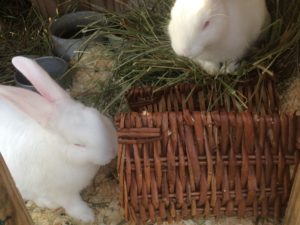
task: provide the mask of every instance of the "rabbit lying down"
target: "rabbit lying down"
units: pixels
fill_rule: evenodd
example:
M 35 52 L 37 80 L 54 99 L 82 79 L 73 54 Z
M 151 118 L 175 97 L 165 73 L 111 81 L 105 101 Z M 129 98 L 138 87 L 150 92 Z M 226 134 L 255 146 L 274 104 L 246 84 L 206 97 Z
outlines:
M 94 218 L 94 213 L 80 197 L 80 191 L 88 185 L 95 175 L 100 166 L 108 163 L 116 156 L 117 146 L 117 138 L 116 131 L 111 121 L 95 109 L 88 107 L 74 100 L 36 63 L 30 59 L 18 56 L 12 59 L 13 64 L 34 86 L 40 94 L 21 88 L 0 85 L 0 150 L 22 196 L 26 200 L 32 200 L 40 207 L 54 208 L 63 207 L 68 215 L 86 222 L 92 222 Z

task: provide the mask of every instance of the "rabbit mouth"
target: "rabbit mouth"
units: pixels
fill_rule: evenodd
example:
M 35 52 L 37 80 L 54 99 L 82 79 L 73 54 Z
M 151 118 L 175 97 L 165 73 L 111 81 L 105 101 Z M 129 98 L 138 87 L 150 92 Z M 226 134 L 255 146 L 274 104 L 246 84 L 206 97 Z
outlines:
M 205 49 L 207 48 L 203 47 L 198 47 L 197 49 L 193 49 L 187 53 L 185 57 L 187 57 L 191 59 L 195 59 L 200 57 L 204 55 L 205 53 Z
M 177 55 L 183 57 L 193 59 L 197 57 L 199 55 L 194 54 L 190 52 L 176 52 Z
M 85 145 L 76 143 L 75 145 L 74 143 L 74 146 L 82 148 L 83 148 L 87 147 Z

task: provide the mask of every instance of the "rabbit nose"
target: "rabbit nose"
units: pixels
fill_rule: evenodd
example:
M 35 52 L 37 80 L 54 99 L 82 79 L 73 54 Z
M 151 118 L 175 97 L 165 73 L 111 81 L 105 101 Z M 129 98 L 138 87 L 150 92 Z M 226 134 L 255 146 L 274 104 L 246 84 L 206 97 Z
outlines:
M 172 48 L 175 53 L 180 56 L 188 57 L 190 51 L 189 50 L 188 46 L 182 46 L 181 44 L 171 43 L 172 44 Z
M 185 48 L 181 50 L 180 55 L 185 57 L 189 57 L 189 50 L 186 48 Z

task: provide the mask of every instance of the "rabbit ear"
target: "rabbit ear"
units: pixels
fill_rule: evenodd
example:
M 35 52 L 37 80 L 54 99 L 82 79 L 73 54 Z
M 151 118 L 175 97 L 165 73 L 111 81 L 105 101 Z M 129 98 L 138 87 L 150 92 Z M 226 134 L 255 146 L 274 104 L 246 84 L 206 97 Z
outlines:
M 69 99 L 69 95 L 48 75 L 48 73 L 33 60 L 25 57 L 19 56 L 12 58 L 12 62 L 15 67 L 31 82 L 38 92 L 48 100 L 52 102 L 62 101 L 66 99 Z
M 35 92 L 20 88 L 0 85 L 0 97 L 3 97 L 2 101 L 6 101 L 13 105 L 19 111 L 28 115 L 32 119 L 39 123 L 41 126 L 46 126 L 54 110 L 54 104 L 48 101 L 43 97 L 36 93 Z

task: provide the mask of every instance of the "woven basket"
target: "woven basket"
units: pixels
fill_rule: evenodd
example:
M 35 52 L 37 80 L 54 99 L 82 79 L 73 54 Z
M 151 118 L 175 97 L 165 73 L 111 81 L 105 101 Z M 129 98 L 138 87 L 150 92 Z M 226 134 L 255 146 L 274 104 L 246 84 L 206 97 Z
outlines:
M 130 110 L 139 112 L 144 111 L 152 112 L 179 111 L 186 109 L 201 111 L 225 109 L 227 111 L 240 111 L 237 107 L 237 98 L 231 96 L 226 93 L 224 87 L 217 88 L 217 87 L 206 86 L 202 87 L 189 84 L 179 84 L 179 85 L 168 87 L 164 89 L 156 91 L 154 87 L 133 88 L 126 92 L 125 94 Z M 265 78 L 263 81 L 257 84 L 257 79 L 253 79 L 236 85 L 236 95 L 240 97 L 245 103 L 251 112 L 270 113 L 278 110 L 278 99 L 274 87 L 274 82 L 269 78 Z
M 174 220 L 199 216 L 221 215 L 256 216 L 269 216 L 277 219 L 282 218 L 287 204 L 294 175 L 293 166 L 298 165 L 300 145 L 300 118 L 293 115 L 280 115 L 265 116 L 253 115 L 249 113 L 217 112 L 208 113 L 195 111 L 191 113 L 187 110 L 183 112 L 149 113 L 145 114 L 133 113 L 121 114 L 117 119 L 117 124 L 119 128 L 119 157 L 118 165 L 121 193 L 121 201 L 125 211 L 125 217 L 139 224 L 150 218 L 153 221 Z
M 239 113 L 234 103 L 234 99 L 224 94 L 220 99 L 213 89 L 196 87 L 186 84 L 180 85 L 156 92 L 151 88 L 136 88 L 129 91 L 126 95 L 130 108 L 138 112 L 124 113 L 119 115 L 116 119 L 119 139 L 118 160 L 118 170 L 121 193 L 120 197 L 121 203 L 124 208 L 126 218 L 139 224 L 147 220 L 156 221 L 170 221 L 201 216 L 266 216 L 280 219 L 284 214 L 299 158 L 300 142 L 300 118 L 295 115 L 281 115 L 277 113 L 277 99 L 272 81 L 265 79 L 257 89 L 252 85 L 238 85 L 239 94 L 245 97 L 249 111 Z M 209 102 L 214 102 L 213 111 L 208 113 Z

